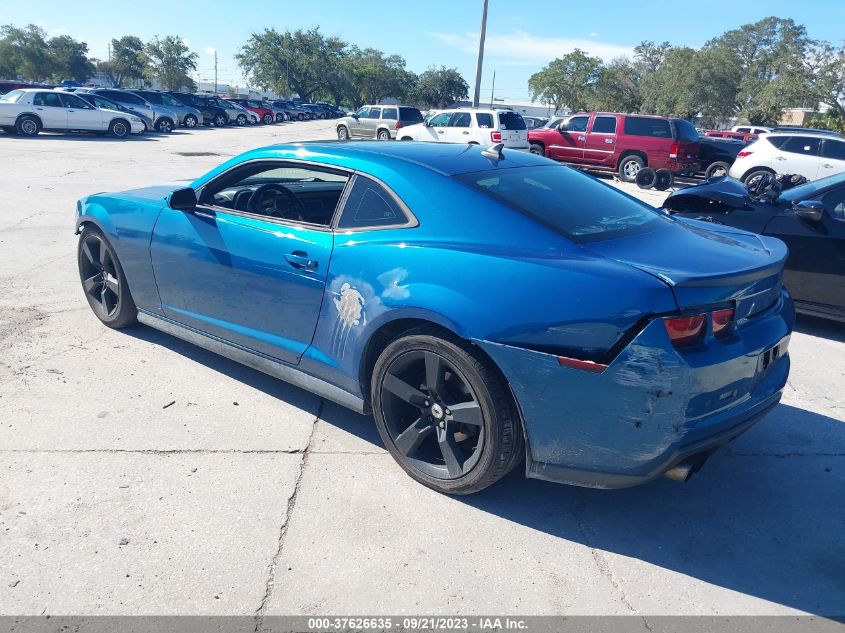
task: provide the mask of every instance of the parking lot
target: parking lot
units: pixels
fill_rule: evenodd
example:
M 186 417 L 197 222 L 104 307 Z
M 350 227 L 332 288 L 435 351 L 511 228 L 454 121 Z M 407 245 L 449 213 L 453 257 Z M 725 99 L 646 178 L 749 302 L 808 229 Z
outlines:
M 841 615 L 845 610 L 845 394 L 845 326 L 801 317 L 791 343 L 793 370 L 782 404 L 769 417 L 716 456 L 686 485 L 663 479 L 636 489 L 601 491 L 526 480 L 520 471 L 475 497 L 451 498 L 435 493 L 407 477 L 384 450 L 371 418 L 357 415 L 306 392 L 142 326 L 116 332 L 100 325 L 83 298 L 76 270 L 73 210 L 81 195 L 194 177 L 247 148 L 278 142 L 335 137 L 333 120 L 246 128 L 198 129 L 120 141 L 91 136 L 43 134 L 30 140 L 0 134 L 0 180 L 5 197 L 0 205 L 0 596 L 1 614 L 234 614 L 261 617 L 276 614 L 690 614 L 735 615 L 808 613 Z M 644 199 L 660 202 L 654 191 Z

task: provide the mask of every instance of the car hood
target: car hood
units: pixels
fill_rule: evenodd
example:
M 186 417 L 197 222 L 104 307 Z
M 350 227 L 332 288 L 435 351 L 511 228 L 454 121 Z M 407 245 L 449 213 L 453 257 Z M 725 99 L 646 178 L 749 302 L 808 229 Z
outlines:
M 178 180 L 137 189 L 133 189 L 120 192 L 120 194 L 128 197 L 139 198 L 147 200 L 164 200 L 173 192 L 180 189 L 186 188 L 191 186 L 193 180 Z
M 584 247 L 594 253 L 632 266 L 658 278 L 672 288 L 679 309 L 687 309 L 735 301 L 738 318 L 748 317 L 766 308 L 776 300 L 781 290 L 783 268 L 787 255 L 787 248 L 780 240 L 760 236 L 737 229 L 694 220 L 667 218 L 666 225 L 657 230 L 624 238 L 593 243 Z
M 749 208 L 753 201 L 748 194 L 746 187 L 738 180 L 729 177 L 713 178 L 700 184 L 677 190 L 668 196 L 662 206 L 667 209 L 678 210 L 687 209 L 691 201 L 698 200 L 712 200 L 735 209 Z

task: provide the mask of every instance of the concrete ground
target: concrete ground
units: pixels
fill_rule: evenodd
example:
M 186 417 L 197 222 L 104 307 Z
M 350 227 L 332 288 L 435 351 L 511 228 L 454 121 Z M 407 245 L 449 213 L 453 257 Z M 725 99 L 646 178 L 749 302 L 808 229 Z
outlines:
M 780 614 L 845 612 L 845 394 L 845 329 L 839 325 L 801 318 L 792 343 L 793 373 L 782 405 L 757 427 L 717 455 L 686 485 L 663 479 L 641 488 L 617 491 L 587 490 L 525 479 L 519 471 L 480 495 L 454 499 L 431 492 L 404 475 L 384 450 L 371 421 L 302 391 L 142 326 L 119 332 L 101 326 L 85 303 L 77 278 L 72 220 L 75 200 L 86 194 L 196 176 L 234 154 L 270 142 L 334 136 L 331 121 L 241 129 L 201 129 L 122 142 L 93 137 L 45 135 L 29 140 L 0 135 L 0 564 L 0 614 L 329 614 Z

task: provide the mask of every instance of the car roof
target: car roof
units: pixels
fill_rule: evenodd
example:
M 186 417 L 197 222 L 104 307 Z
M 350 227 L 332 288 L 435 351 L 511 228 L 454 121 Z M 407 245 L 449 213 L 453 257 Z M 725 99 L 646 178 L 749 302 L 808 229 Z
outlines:
M 306 141 L 296 143 L 273 145 L 254 150 L 245 157 L 251 160 L 266 158 L 308 159 L 336 166 L 346 166 L 358 161 L 374 162 L 399 167 L 403 163 L 425 168 L 449 176 L 458 174 L 502 168 L 553 165 L 548 159 L 523 151 L 504 149 L 502 160 L 496 161 L 481 154 L 485 147 L 476 145 L 443 143 L 407 142 L 386 143 L 382 141 Z
M 772 132 L 766 133 L 760 136 L 766 138 L 788 136 L 794 136 L 812 138 L 829 138 L 838 134 L 834 132 L 820 132 L 810 131 L 788 130 L 777 130 Z

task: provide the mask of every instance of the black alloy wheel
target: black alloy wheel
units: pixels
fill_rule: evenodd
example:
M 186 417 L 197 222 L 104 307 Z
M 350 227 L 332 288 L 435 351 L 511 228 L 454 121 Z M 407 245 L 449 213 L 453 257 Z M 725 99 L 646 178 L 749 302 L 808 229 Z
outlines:
M 433 489 L 450 494 L 469 494 L 489 486 L 507 473 L 522 456 L 522 432 L 510 391 L 493 366 L 461 341 L 429 335 L 423 331 L 416 335 L 409 335 L 391 343 L 381 355 L 374 370 L 372 401 L 378 429 L 390 453 L 410 476 Z
M 227 120 L 224 114 L 217 114 L 214 118 L 213 122 L 216 127 L 223 127 L 227 124 Z
M 78 249 L 78 263 L 80 278 L 86 298 L 95 315 L 107 326 L 115 328 L 125 327 L 135 321 L 137 312 L 116 255 L 102 234 L 96 229 L 87 228 L 80 234 Z

